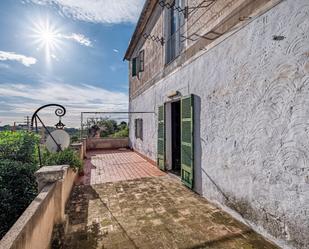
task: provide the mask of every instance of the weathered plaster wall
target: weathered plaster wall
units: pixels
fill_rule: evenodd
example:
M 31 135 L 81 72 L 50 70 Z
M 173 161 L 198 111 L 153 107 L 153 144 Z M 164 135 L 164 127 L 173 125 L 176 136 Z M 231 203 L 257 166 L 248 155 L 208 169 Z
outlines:
M 70 169 L 69 166 L 61 165 L 63 166 L 52 166 L 42 167 L 36 174 L 39 190 L 39 194 L 32 202 L 7 233 L 0 242 L 0 248 L 7 249 L 46 249 L 50 248 L 51 239 L 54 225 L 65 221 L 65 206 L 71 192 L 77 173 Z
M 190 6 L 189 15 L 178 31 L 181 37 L 180 42 L 181 52 L 179 56 L 172 62 L 165 64 L 165 57 L 167 38 L 167 26 L 166 21 L 168 8 L 162 8 L 158 3 L 148 21 L 145 29 L 141 34 L 151 35 L 153 39 L 146 39 L 142 36 L 137 43 L 131 58 L 138 57 L 140 51 L 144 50 L 144 71 L 133 77 L 132 76 L 132 60 L 129 65 L 130 98 L 134 98 L 170 73 L 176 68 L 183 65 L 185 61 L 191 58 L 202 50 L 208 45 L 212 43 L 223 34 L 233 29 L 238 25 L 241 25 L 247 22 L 246 18 L 253 18 L 261 12 L 263 12 L 275 5 L 282 0 L 217 0 L 212 3 L 201 0 L 184 0 L 186 6 Z M 162 46 L 161 42 L 151 40 L 165 38 L 165 45 Z M 205 6 L 201 8 L 193 8 L 197 6 Z M 182 13 L 179 17 L 183 18 Z M 201 37 L 205 35 L 206 39 Z M 217 34 L 211 33 L 216 32 Z
M 201 155 L 195 171 L 195 189 L 206 197 L 234 209 L 256 227 L 274 237 L 285 248 L 293 248 L 302 249 L 309 248 L 309 77 L 309 2 L 302 0 L 286 0 L 281 3 L 227 39 L 199 57 L 168 76 L 131 101 L 130 111 L 148 111 L 155 110 L 167 100 L 166 94 L 175 89 L 186 95 L 193 92 L 197 97 L 197 104 L 200 111 L 196 111 L 201 126 L 196 128 L 196 149 Z M 135 140 L 132 121 L 130 138 L 133 147 L 156 161 L 157 115 L 146 114 L 138 116 L 144 119 L 144 140 Z M 273 35 L 282 35 L 286 39 L 279 41 L 273 40 Z

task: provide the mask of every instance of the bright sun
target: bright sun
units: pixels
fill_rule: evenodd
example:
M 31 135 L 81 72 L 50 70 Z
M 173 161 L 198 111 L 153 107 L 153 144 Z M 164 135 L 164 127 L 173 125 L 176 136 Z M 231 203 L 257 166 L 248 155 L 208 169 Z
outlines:
M 35 23 L 32 29 L 32 31 L 35 44 L 37 45 L 39 50 L 44 50 L 45 52 L 46 60 L 48 61 L 53 57 L 55 56 L 55 51 L 60 48 L 61 38 L 61 34 L 59 30 L 47 20 L 45 21 L 40 21 Z
M 40 38 L 45 45 L 49 45 L 49 46 L 53 44 L 55 42 L 56 34 L 54 32 L 47 30 L 42 30 L 40 33 Z

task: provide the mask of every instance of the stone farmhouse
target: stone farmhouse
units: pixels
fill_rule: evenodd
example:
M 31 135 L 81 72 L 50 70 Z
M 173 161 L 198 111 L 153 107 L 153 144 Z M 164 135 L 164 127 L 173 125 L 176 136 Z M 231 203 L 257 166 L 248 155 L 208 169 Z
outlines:
M 130 118 L 130 145 L 134 150 L 155 163 L 161 170 L 170 172 L 178 176 L 183 183 L 197 193 L 220 206 L 236 217 L 247 222 L 253 228 L 286 248 L 309 249 L 309 0 L 146 0 L 145 4 L 125 56 L 129 63 L 130 98 L 129 102 Z

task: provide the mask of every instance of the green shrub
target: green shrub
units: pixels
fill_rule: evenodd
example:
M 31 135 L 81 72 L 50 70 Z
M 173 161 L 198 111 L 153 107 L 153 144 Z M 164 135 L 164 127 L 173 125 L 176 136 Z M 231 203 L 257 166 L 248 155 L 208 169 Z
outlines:
M 74 143 L 79 142 L 80 139 L 78 135 L 74 135 L 72 136 L 71 137 L 71 143 Z
M 111 135 L 112 138 L 125 138 L 129 136 L 129 128 L 127 127 Z
M 34 173 L 38 168 L 37 164 L 31 163 L 26 163 L 10 160 L 0 160 L 0 227 L 0 240 L 28 206 L 37 194 L 37 185 L 35 180 Z
M 42 161 L 44 166 L 63 165 L 70 165 L 70 167 L 75 168 L 73 169 L 80 170 L 81 169 L 83 165 L 83 162 L 79 157 L 75 150 L 70 149 L 66 149 L 62 151 L 61 152 L 53 153 L 48 152 L 47 150 L 43 152 Z
M 34 175 L 34 173 L 38 168 L 37 164 L 38 160 L 37 151 L 37 146 L 39 142 L 39 138 L 36 134 L 20 131 L 16 132 L 4 131 L 0 133 L 0 211 L 0 237 L 2 237 L 10 228 L 28 206 L 35 197 L 37 193 L 37 187 Z
M 5 159 L 25 162 L 32 163 L 38 162 L 37 151 L 37 146 L 39 142 L 39 137 L 33 133 L 25 132 L 21 131 L 15 132 L 6 131 L 4 132 L 0 132 L 0 160 L 5 160 Z

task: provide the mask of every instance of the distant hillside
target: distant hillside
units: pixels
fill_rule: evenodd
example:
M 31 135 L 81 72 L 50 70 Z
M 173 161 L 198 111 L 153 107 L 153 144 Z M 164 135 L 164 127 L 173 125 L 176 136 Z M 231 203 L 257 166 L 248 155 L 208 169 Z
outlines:
M 79 131 L 81 130 L 74 128 L 64 128 L 64 129 L 71 137 L 74 136 L 79 135 Z M 10 125 L 3 125 L 5 126 L 0 126 L 0 131 L 13 131 L 14 127 Z M 17 125 L 15 128 L 16 131 L 21 130 L 27 130 L 27 126 L 25 125 Z M 51 132 L 57 129 L 54 127 L 53 127 L 47 127 L 50 132 Z M 39 132 L 41 132 L 42 127 L 39 127 Z

